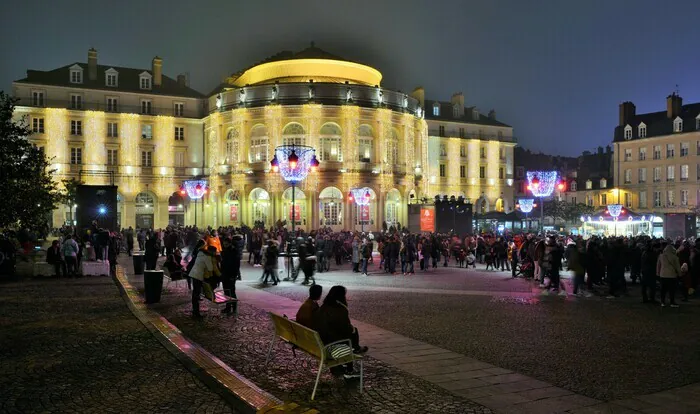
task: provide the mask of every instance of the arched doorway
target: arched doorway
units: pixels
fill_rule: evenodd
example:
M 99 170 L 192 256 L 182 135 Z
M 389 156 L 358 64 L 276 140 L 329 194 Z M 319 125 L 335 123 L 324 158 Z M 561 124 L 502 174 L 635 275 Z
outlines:
M 168 226 L 184 226 L 185 222 L 185 215 L 186 201 L 184 197 L 178 192 L 174 192 L 169 198 L 168 203 Z
M 157 198 L 153 193 L 146 191 L 148 192 L 142 192 L 137 195 L 135 199 L 135 224 L 137 228 L 144 228 L 149 229 L 154 227 L 154 213 L 156 209 Z
M 224 200 L 225 210 L 224 215 L 228 217 L 228 223 L 234 226 L 238 226 L 241 224 L 240 211 L 239 194 L 237 190 L 228 190 L 224 196 Z
M 294 188 L 294 209 L 292 210 L 292 188 L 290 187 L 283 192 L 282 199 L 283 219 L 288 223 L 292 223 L 292 211 L 295 211 L 293 216 L 296 226 L 306 226 L 307 221 L 306 218 L 306 197 L 302 190 L 298 188 Z
M 319 197 L 320 225 L 323 226 L 330 226 L 335 231 L 342 228 L 343 222 L 343 196 L 341 191 L 334 187 L 327 187 L 320 192 Z
M 396 189 L 391 189 L 387 194 L 384 209 L 385 207 L 385 221 L 387 224 L 387 228 L 392 226 L 397 227 L 399 222 L 401 203 L 401 197 L 400 192 Z
M 254 188 L 250 194 L 250 201 L 252 204 L 251 216 L 254 225 L 261 224 L 266 227 L 269 221 L 270 203 L 270 197 L 268 192 L 261 188 Z
M 496 200 L 495 207 L 495 211 L 500 212 L 505 212 L 505 206 L 503 198 L 499 198 Z
M 486 197 L 482 195 L 479 199 L 477 199 L 475 206 L 476 208 L 475 213 L 478 214 L 484 214 L 488 212 L 489 210 L 489 203 L 487 198 Z
M 369 188 L 367 191 L 370 195 L 370 202 L 368 205 L 362 206 L 355 204 L 354 218 L 355 222 L 355 230 L 360 231 L 373 231 L 377 230 L 377 196 L 373 189 Z

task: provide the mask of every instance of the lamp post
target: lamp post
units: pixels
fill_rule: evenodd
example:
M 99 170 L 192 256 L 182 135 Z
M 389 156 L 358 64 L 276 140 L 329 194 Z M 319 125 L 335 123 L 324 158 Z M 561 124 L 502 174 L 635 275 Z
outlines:
M 362 188 L 357 188 L 351 189 L 350 199 L 355 201 L 356 205 L 362 207 L 370 205 L 371 197 L 370 189 L 367 186 Z M 361 232 L 364 233 L 364 220 L 362 220 L 362 211 L 360 211 L 360 216 Z
M 558 173 L 555 171 L 527 171 L 526 175 L 528 182 L 528 188 L 534 196 L 540 198 L 541 208 L 540 225 L 539 231 L 543 233 L 544 207 L 544 198 L 551 196 L 557 183 L 558 177 Z
M 201 199 L 208 191 L 207 182 L 206 180 L 187 180 L 183 182 L 183 188 L 180 189 L 180 195 L 184 196 L 186 193 L 190 199 L 194 200 L 195 204 L 194 209 L 195 218 L 194 216 L 194 221 L 195 228 L 197 225 L 197 200 Z
M 297 183 L 305 179 L 310 171 L 316 171 L 319 165 L 318 161 L 315 154 L 315 149 L 309 146 L 295 145 L 280 145 L 275 150 L 275 154 L 270 164 L 273 172 L 275 173 L 279 172 L 285 180 L 291 183 L 292 187 L 292 198 L 291 215 L 292 225 L 291 230 L 293 235 L 295 232 L 296 225 L 295 210 L 295 188 Z

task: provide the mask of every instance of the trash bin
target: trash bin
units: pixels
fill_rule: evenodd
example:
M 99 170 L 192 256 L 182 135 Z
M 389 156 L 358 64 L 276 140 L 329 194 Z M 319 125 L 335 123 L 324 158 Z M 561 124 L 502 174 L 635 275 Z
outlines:
M 145 302 L 150 304 L 153 303 L 157 303 L 160 301 L 163 283 L 163 270 L 146 270 L 144 273 L 144 286 Z
M 143 252 L 134 252 L 132 258 L 133 256 L 133 262 L 134 274 L 136 275 L 140 275 L 144 273 L 144 270 L 145 256 Z

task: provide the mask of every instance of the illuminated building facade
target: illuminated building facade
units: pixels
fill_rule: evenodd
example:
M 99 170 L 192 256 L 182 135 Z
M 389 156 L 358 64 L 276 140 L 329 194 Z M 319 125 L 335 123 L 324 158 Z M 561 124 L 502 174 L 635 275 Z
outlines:
M 87 64 L 76 63 L 48 72 L 28 71 L 27 78 L 14 82 L 14 95 L 19 98 L 17 116 L 26 116 L 33 133 L 30 139 L 52 156 L 57 180 L 79 177 L 88 184 L 105 184 L 113 177 L 119 188 L 119 216 L 121 225 L 163 227 L 175 223 L 192 224 L 195 205 L 178 194 L 183 180 L 198 177 L 208 180 L 210 191 L 197 206 L 198 224 L 216 226 L 263 223 L 267 226 L 294 218 L 301 229 L 329 226 L 335 229 L 381 230 L 382 224 L 407 223 L 407 204 L 440 194 L 463 195 L 484 210 L 512 210 L 513 140 L 512 128 L 497 121 L 493 112 L 486 117 L 464 106 L 463 96 L 456 94 L 451 103 L 426 101 L 420 88 L 409 94 L 381 87 L 382 73 L 371 67 L 336 57 L 313 46 L 297 53 L 283 52 L 233 75 L 206 96 L 189 88 L 183 75 L 174 80 L 162 75 L 162 59 L 154 58 L 150 71 L 97 65 L 97 51 L 89 51 Z M 291 186 L 269 170 L 274 148 L 285 143 L 314 147 L 321 166 L 297 187 L 292 207 Z M 359 206 L 347 196 L 352 189 L 369 187 L 370 205 Z M 54 227 L 66 222 L 69 209 L 65 206 L 54 213 Z M 437 104 L 449 117 L 433 109 Z

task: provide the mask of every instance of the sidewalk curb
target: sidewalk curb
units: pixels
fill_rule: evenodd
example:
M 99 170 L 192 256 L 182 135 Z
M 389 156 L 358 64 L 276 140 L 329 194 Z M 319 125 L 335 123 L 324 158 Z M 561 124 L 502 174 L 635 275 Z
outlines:
M 187 369 L 234 408 L 237 412 L 255 414 L 282 412 L 294 412 L 299 406 L 293 403 L 285 403 L 260 388 L 239 374 L 219 359 L 197 344 L 187 339 L 181 331 L 158 313 L 147 308 L 137 290 L 128 281 L 121 266 L 117 266 L 116 274 L 112 278 L 119 288 L 122 297 L 131 311 L 166 349 L 170 351 Z

